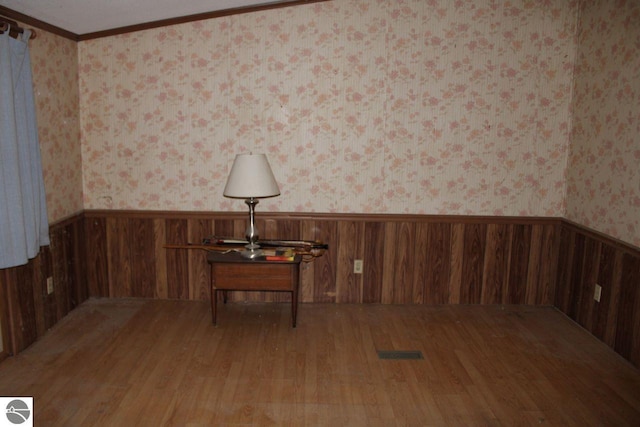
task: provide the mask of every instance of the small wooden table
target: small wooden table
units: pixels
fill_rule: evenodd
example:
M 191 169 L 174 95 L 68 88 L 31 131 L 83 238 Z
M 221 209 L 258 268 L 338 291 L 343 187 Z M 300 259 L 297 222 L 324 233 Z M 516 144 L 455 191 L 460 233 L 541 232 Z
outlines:
M 217 291 L 223 291 L 223 299 L 225 304 L 227 300 L 227 291 L 280 291 L 291 292 L 292 327 L 296 327 L 299 281 L 300 283 L 300 264 L 302 259 L 301 255 L 296 255 L 292 261 L 268 261 L 261 259 L 251 259 L 245 258 L 238 252 L 223 253 L 217 252 L 208 252 L 207 261 L 211 267 L 211 297 L 212 319 L 213 324 L 217 325 Z

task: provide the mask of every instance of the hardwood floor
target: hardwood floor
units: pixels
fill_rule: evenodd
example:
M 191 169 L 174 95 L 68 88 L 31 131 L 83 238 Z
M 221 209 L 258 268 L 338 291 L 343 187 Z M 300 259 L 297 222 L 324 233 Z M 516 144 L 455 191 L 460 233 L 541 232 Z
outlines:
M 554 308 L 518 306 L 457 306 L 300 304 L 297 329 L 291 329 L 289 303 L 246 304 L 236 303 L 220 306 L 217 328 L 212 326 L 208 302 L 134 299 L 90 299 L 79 306 L 27 350 L 0 363 L 0 396 L 34 396 L 35 426 L 204 425 L 314 426 L 539 425 L 577 426 L 600 425 L 637 425 L 640 418 L 640 371 Z M 421 350 L 424 360 L 379 360 L 378 350 Z

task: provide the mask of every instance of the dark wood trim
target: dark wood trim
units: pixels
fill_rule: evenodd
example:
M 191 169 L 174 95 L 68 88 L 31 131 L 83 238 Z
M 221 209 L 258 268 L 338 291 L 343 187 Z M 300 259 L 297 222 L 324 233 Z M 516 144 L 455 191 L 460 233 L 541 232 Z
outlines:
M 258 210 L 256 214 L 257 220 L 277 219 L 282 220 L 321 220 L 367 222 L 415 222 L 475 224 L 479 223 L 488 224 L 553 225 L 559 226 L 563 219 L 552 217 L 532 217 L 498 216 L 446 215 L 402 214 L 372 214 L 350 213 L 302 212 L 262 212 Z M 217 211 L 177 211 L 123 210 L 84 210 L 83 215 L 87 218 L 116 217 L 174 219 L 178 218 L 189 219 L 208 219 L 247 220 L 249 211 L 235 211 L 231 212 Z
M 613 237 L 585 226 L 563 218 L 562 222 L 565 227 L 590 238 L 595 239 L 603 243 L 611 246 L 626 253 L 637 254 L 640 252 L 640 247 L 637 247 L 632 244 Z
M 30 26 L 32 26 L 46 31 L 74 41 L 80 40 L 76 34 L 45 22 L 21 13 L 0 5 L 0 15 L 10 18 Z
M 84 211 L 80 211 L 58 220 L 49 224 L 49 229 L 53 229 L 61 227 L 65 227 L 69 225 L 77 222 L 83 219 L 85 215 Z
M 210 12 L 201 13 L 156 21 L 133 25 L 101 31 L 97 31 L 93 33 L 82 34 L 78 36 L 78 41 L 90 40 L 113 36 L 145 30 L 196 21 L 201 21 L 208 19 L 220 18 L 224 16 L 237 15 L 245 13 L 256 12 L 267 10 L 313 3 L 317 3 L 329 0 L 296 0 L 292 1 L 277 1 L 257 6 L 250 6 L 227 9 Z
M 74 41 L 82 41 L 124 34 L 139 31 L 167 26 L 202 20 L 212 19 L 227 16 L 268 10 L 328 1 L 330 0 L 280 0 L 260 5 L 243 7 L 220 10 L 155 21 L 95 32 L 80 35 L 45 22 L 0 5 L 0 14 L 7 17 L 23 23 L 46 31 Z
M 161 20 L 101 31 L 79 35 L 77 40 L 82 41 L 124 34 L 144 30 L 191 22 L 195 21 L 211 19 L 227 16 L 268 10 L 327 1 L 329 0 L 282 0 L 255 6 L 251 6 L 227 9 Z

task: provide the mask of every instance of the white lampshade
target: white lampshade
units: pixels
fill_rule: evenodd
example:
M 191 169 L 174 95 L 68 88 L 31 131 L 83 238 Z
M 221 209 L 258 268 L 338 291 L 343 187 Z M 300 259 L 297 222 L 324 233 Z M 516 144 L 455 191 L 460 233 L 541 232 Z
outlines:
M 225 197 L 246 199 L 251 198 L 261 198 L 272 197 L 280 195 L 280 191 L 265 154 L 238 154 L 235 159 L 230 172 L 223 194 Z

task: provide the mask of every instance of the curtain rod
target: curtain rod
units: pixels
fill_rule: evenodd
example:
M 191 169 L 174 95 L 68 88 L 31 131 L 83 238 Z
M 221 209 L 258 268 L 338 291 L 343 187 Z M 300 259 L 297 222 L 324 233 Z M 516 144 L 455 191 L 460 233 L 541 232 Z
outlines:
M 8 28 L 10 31 L 10 36 L 15 37 L 19 34 L 24 34 L 24 28 L 20 27 L 17 22 L 7 18 L 0 16 L 0 32 L 4 33 Z M 36 39 L 36 32 L 32 28 L 31 34 L 29 39 Z

